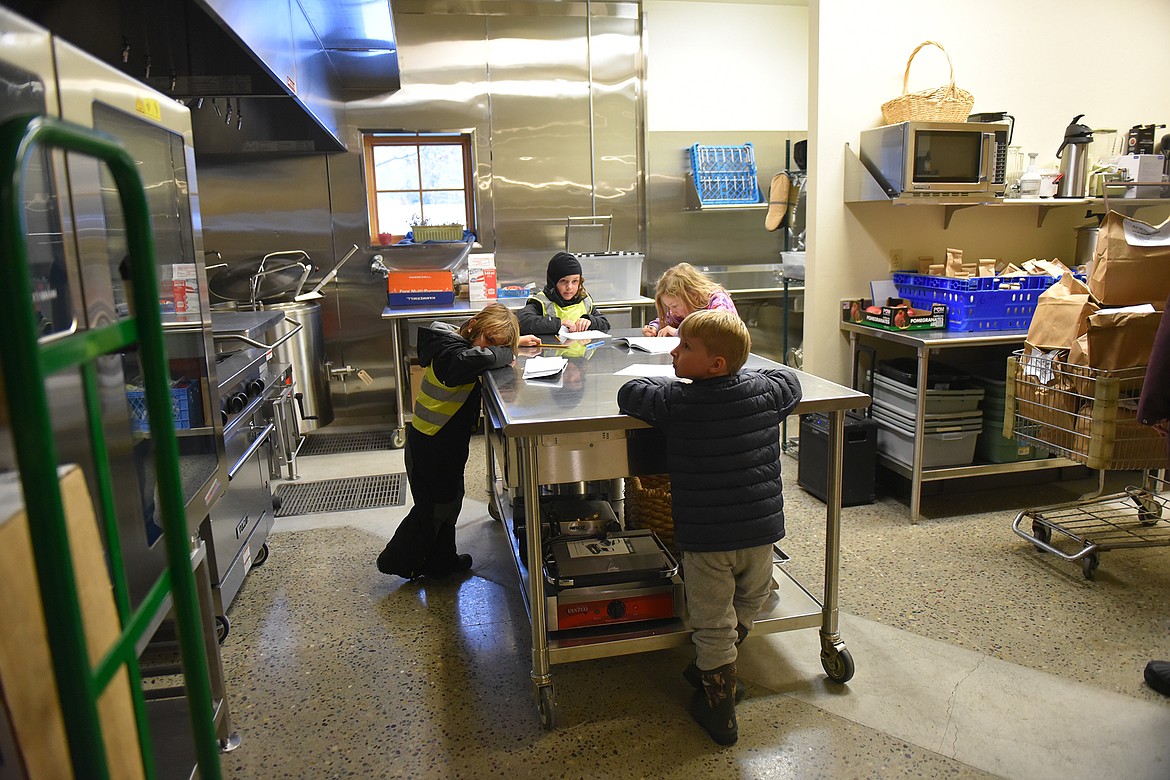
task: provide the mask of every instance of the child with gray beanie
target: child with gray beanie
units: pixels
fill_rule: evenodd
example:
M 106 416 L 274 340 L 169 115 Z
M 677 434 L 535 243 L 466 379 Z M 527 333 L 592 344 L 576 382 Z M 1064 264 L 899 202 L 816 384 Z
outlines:
M 529 297 L 524 307 L 517 312 L 521 335 L 553 336 L 563 328 L 571 332 L 579 332 L 589 330 L 609 331 L 610 325 L 605 316 L 596 310 L 592 299 L 586 291 L 580 262 L 574 255 L 563 251 L 555 254 L 549 261 L 546 276 L 546 286 Z

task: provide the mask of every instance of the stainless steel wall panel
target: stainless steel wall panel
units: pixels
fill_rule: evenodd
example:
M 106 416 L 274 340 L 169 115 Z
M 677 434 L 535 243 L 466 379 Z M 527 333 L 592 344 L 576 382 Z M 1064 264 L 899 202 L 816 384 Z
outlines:
M 395 399 L 386 327 L 380 316 L 385 303 L 385 281 L 369 274 L 368 228 L 360 144 L 362 131 L 450 131 L 473 132 L 478 240 L 485 250 L 495 252 L 501 282 L 542 280 L 549 256 L 563 247 L 566 216 L 613 215 L 615 250 L 640 250 L 644 233 L 639 120 L 640 13 L 635 3 L 428 3 L 406 2 L 394 5 L 394 21 L 403 76 L 401 89 L 394 94 L 347 103 L 343 139 L 351 151 L 327 156 L 325 181 L 303 173 L 296 158 L 259 160 L 230 157 L 200 159 L 207 245 L 233 263 L 293 244 L 274 246 L 273 237 L 287 238 L 308 229 L 331 240 L 329 253 L 319 258 L 312 240 L 304 235 L 299 246 L 325 267 L 356 243 L 364 249 L 343 268 L 323 303 L 327 357 L 338 368 L 363 368 L 372 379 L 370 386 L 344 373 L 332 383 L 334 410 L 342 424 L 391 420 Z
M 638 65 L 640 56 L 640 22 L 638 18 L 614 18 L 594 16 L 590 22 L 590 44 L 589 59 L 591 102 L 592 153 L 594 170 L 593 214 L 612 215 L 611 248 L 621 251 L 639 251 L 643 246 L 642 201 L 639 116 L 640 82 Z

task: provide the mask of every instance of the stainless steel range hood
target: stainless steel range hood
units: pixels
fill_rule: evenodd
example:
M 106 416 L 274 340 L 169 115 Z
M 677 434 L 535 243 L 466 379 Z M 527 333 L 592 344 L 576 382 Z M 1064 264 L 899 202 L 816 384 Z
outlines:
M 401 87 L 389 0 L 138 0 L 20 0 L 5 4 L 63 38 L 165 94 L 191 105 L 196 154 L 249 154 L 344 151 L 345 101 L 395 92 Z
M 345 125 L 345 101 L 393 92 L 401 88 L 390 6 L 388 0 L 251 0 L 245 4 L 234 0 L 194 0 L 241 49 L 245 50 L 276 85 L 328 135 L 325 139 L 306 137 L 287 107 L 269 105 L 266 98 L 249 96 L 237 103 L 235 121 L 226 116 L 226 106 L 213 116 L 201 116 L 195 124 L 196 149 L 212 153 L 248 153 L 346 150 L 339 129 Z M 257 132 L 242 133 L 254 111 L 261 116 Z M 239 110 L 245 112 L 242 125 L 239 121 Z

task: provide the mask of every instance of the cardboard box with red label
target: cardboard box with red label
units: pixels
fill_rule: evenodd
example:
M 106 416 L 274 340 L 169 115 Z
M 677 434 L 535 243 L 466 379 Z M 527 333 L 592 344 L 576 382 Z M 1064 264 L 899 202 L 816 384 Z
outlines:
M 390 271 L 388 275 L 388 302 L 390 306 L 451 305 L 454 301 L 453 277 L 450 271 L 434 270 L 412 270 L 408 271 Z

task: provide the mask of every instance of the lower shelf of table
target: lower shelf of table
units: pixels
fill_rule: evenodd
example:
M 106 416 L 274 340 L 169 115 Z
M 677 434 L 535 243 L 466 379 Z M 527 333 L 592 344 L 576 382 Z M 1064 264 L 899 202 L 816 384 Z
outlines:
M 691 640 L 691 630 L 685 626 L 681 619 L 652 625 L 633 624 L 601 630 L 560 632 L 548 635 L 550 662 L 554 664 L 631 654 L 687 645 Z M 820 627 L 823 622 L 822 606 L 781 565 L 775 565 L 773 579 L 776 586 L 753 626 L 753 635 Z
M 1076 461 L 1064 458 L 1056 457 L 1007 463 L 984 463 L 959 466 L 928 468 L 923 469 L 920 478 L 922 482 L 939 481 L 952 479 L 1010 473 L 1035 471 L 1080 466 Z M 881 465 L 902 476 L 909 479 L 914 475 L 911 467 L 878 452 L 878 461 Z
M 682 646 L 690 643 L 691 631 L 681 619 L 665 621 L 650 621 L 548 633 L 549 662 L 554 664 L 618 656 Z M 757 635 L 785 631 L 821 627 L 824 621 L 823 604 L 786 570 L 783 564 L 778 563 L 773 566 L 774 588 L 753 625 L 753 633 Z M 501 487 L 497 482 L 494 496 L 501 526 L 517 569 L 522 598 L 531 621 L 533 607 L 529 602 L 528 567 L 520 555 L 519 544 L 511 529 L 510 506 L 501 494 Z

